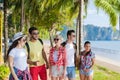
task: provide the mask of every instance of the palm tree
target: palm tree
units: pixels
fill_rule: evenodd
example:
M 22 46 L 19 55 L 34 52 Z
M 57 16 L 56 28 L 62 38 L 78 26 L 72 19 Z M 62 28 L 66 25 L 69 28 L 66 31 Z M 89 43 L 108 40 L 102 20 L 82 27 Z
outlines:
M 24 0 L 21 0 L 21 18 L 20 27 L 20 31 L 23 31 L 24 25 Z
M 1 65 L 3 57 L 2 54 L 3 53 L 2 50 L 2 34 L 3 22 L 3 12 L 4 11 L 0 10 L 0 65 Z
M 101 8 L 103 10 L 109 15 L 110 23 L 115 30 L 116 23 L 117 24 L 118 17 L 115 7 L 114 9 L 114 4 L 115 4 L 120 0 L 95 0 L 95 3 L 96 7 Z
M 5 46 L 4 57 L 4 62 L 6 62 L 6 56 L 8 48 L 8 30 L 7 17 L 7 0 L 4 0 L 4 42 Z
M 120 13 L 119 16 L 119 34 L 118 38 L 120 41 Z

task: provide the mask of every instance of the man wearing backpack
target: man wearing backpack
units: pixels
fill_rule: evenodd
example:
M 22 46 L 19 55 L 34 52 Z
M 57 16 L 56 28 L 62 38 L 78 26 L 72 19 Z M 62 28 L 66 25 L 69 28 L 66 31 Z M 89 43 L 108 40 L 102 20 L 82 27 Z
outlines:
M 43 47 L 43 43 L 41 39 L 39 39 L 39 33 L 37 29 L 38 28 L 32 27 L 29 29 L 30 39 L 31 40 L 26 43 L 26 48 L 28 52 L 28 64 L 30 64 L 30 73 L 32 77 L 32 80 L 38 80 L 38 74 L 40 78 L 42 80 L 47 80 L 47 75 L 46 66 L 48 68 L 48 63 L 46 55 Z M 46 65 L 45 64 L 46 61 Z
M 75 31 L 73 30 L 69 30 L 67 33 L 67 40 L 61 44 L 62 46 L 66 48 L 66 54 L 67 62 L 67 66 L 66 71 L 68 80 L 75 80 L 75 73 L 76 59 L 76 51 L 77 47 L 75 43 L 74 44 L 75 36 Z

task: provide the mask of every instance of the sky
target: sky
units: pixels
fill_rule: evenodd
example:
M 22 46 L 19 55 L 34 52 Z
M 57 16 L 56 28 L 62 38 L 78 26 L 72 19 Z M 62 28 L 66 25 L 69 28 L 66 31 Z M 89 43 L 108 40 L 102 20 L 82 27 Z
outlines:
M 97 8 L 96 8 L 94 3 L 93 0 L 89 0 L 88 8 L 88 12 L 87 16 L 84 20 L 84 24 L 91 24 L 96 25 L 102 27 L 110 27 L 111 26 L 109 21 L 109 17 L 103 10 L 99 9 L 98 13 L 97 10 Z M 119 29 L 118 24 L 117 24 L 116 28 Z

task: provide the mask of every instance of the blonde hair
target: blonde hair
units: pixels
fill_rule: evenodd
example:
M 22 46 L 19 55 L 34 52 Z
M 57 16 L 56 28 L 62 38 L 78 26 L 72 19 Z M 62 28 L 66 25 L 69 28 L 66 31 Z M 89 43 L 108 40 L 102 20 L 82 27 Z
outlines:
M 55 35 L 56 36 L 53 38 L 57 38 L 61 40 L 62 42 L 63 39 L 61 35 Z

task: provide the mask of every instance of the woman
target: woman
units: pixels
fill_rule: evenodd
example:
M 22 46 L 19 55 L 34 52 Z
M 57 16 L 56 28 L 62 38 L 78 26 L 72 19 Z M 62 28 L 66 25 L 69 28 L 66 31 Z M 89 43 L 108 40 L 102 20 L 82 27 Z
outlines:
M 28 71 L 27 66 L 28 68 L 27 61 L 27 51 L 23 48 L 26 42 L 26 37 L 27 36 L 23 35 L 23 33 L 19 32 L 14 35 L 13 42 L 8 51 L 8 55 L 7 53 L 9 66 L 11 73 L 9 79 L 10 80 L 32 80 L 29 72 Z
M 80 80 L 92 80 L 93 74 L 93 68 L 92 70 L 95 60 L 95 55 L 93 52 L 92 54 L 90 42 L 88 41 L 87 40 L 84 44 L 84 48 L 86 49 L 82 52 L 81 51 L 80 60 Z
M 65 48 L 61 46 L 62 38 L 58 35 L 54 38 L 55 46 L 50 49 L 50 54 L 49 58 L 50 64 L 50 71 L 49 75 L 51 76 L 51 80 L 59 80 L 57 79 L 61 80 L 64 79 L 65 75 L 66 67 L 66 52 Z

